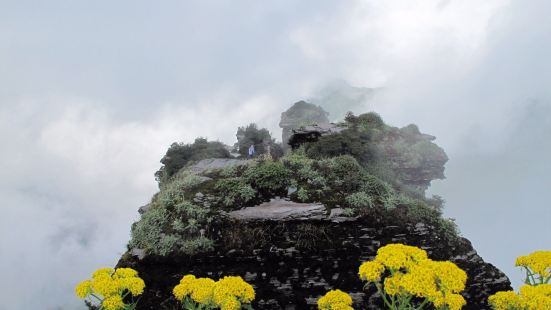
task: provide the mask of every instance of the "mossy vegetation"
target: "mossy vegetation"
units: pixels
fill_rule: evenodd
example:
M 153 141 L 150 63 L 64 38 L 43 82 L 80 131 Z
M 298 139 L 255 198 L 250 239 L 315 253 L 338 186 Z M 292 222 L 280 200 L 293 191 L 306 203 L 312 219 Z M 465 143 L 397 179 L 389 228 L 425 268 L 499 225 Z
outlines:
M 145 249 L 149 253 L 163 256 L 176 253 L 190 255 L 211 250 L 220 239 L 220 235 L 212 236 L 211 226 L 218 221 L 225 221 L 224 212 L 254 206 L 276 197 L 287 197 L 292 201 L 306 203 L 322 203 L 328 210 L 337 207 L 344 209 L 345 216 L 367 217 L 381 214 L 399 218 L 408 223 L 422 222 L 432 226 L 450 238 L 455 238 L 458 234 L 455 223 L 442 217 L 443 200 L 438 197 L 429 200 L 421 192 L 402 187 L 402 179 L 397 175 L 401 171 L 394 169 L 391 161 L 382 159 L 381 146 L 376 141 L 390 141 L 385 146 L 385 156 L 391 153 L 414 166 L 431 154 L 438 148 L 425 137 L 421 140 L 418 128 L 413 125 L 399 129 L 387 126 L 376 113 L 369 113 L 358 116 L 348 115 L 343 125 L 349 128 L 339 133 L 322 137 L 317 141 L 289 151 L 282 158 L 274 158 L 267 154 L 244 161 L 239 165 L 231 165 L 225 168 L 203 172 L 191 171 L 190 164 L 207 156 L 218 157 L 229 157 L 226 148 L 217 142 L 208 142 L 204 139 L 197 139 L 194 144 L 171 146 L 162 161 L 165 165 L 158 173 L 161 191 L 152 198 L 149 209 L 132 228 L 132 238 L 128 247 Z M 268 132 L 260 131 L 254 126 L 240 128 L 242 147 L 254 136 L 259 135 L 261 141 L 274 142 Z M 228 231 L 225 240 L 232 236 L 230 243 L 243 246 L 243 240 L 232 240 L 241 234 Z M 305 226 L 304 235 L 314 234 L 311 228 L 316 226 Z M 257 231 L 253 234 L 260 240 L 265 240 L 264 235 Z
M 182 174 L 180 178 L 176 178 L 164 186 L 158 194 L 153 197 L 149 210 L 143 214 L 140 220 L 132 225 L 129 247 L 141 248 L 150 253 L 164 256 L 173 253 L 192 254 L 211 249 L 214 242 L 205 235 L 206 229 L 214 218 L 214 214 L 211 210 L 194 204 L 185 198 L 186 193 L 198 185 L 197 177 L 189 174 Z
M 411 124 L 402 128 L 393 127 L 386 125 L 378 114 L 371 112 L 356 116 L 349 113 L 344 122 L 338 125 L 345 129 L 335 134 L 320 136 L 316 141 L 304 143 L 305 152 L 309 157 L 320 159 L 344 155 L 349 155 L 353 157 L 372 174 L 395 186 L 405 190 L 422 192 L 427 187 L 431 180 L 444 178 L 443 167 L 448 158 L 443 150 L 431 141 L 435 138 L 421 133 L 416 125 Z
M 189 163 L 195 161 L 208 158 L 229 158 L 230 154 L 222 142 L 210 141 L 204 138 L 197 138 L 192 144 L 174 143 L 170 146 L 166 153 L 160 161 L 163 165 L 154 175 L 160 186 L 165 183 L 175 174 Z

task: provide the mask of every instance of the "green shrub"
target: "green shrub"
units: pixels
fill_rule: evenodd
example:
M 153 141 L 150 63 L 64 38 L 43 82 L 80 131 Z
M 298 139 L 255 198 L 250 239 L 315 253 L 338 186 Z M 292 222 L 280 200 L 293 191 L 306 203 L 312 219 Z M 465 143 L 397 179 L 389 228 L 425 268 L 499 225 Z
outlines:
M 394 193 L 390 193 L 390 194 L 381 197 L 380 200 L 382 204 L 385 209 L 391 209 L 399 205 L 400 203 L 400 196 Z
M 356 192 L 346 197 L 345 199 L 348 205 L 352 208 L 358 209 L 365 208 L 373 208 L 375 205 L 373 198 L 368 194 L 364 192 Z
M 357 131 L 347 129 L 339 133 L 335 133 L 330 135 L 321 136 L 317 141 L 305 144 L 305 150 L 307 155 L 312 158 L 319 159 L 344 155 L 351 155 L 357 158 L 367 157 L 364 153 L 366 149 L 364 145 L 367 139 L 363 139 L 362 134 Z
M 154 197 L 151 203 L 152 207 L 142 215 L 141 219 L 132 225 L 131 234 L 131 239 L 129 243 L 129 248 L 140 248 L 145 250 L 149 253 L 163 256 L 175 253 L 193 254 L 197 253 L 188 249 L 194 249 L 198 252 L 209 250 L 208 242 L 203 241 L 197 244 L 201 246 L 191 247 L 186 245 L 198 238 L 207 238 L 204 233 L 212 219 L 211 211 L 202 207 L 193 204 L 185 199 L 184 192 L 189 188 L 189 184 L 195 184 L 195 182 L 189 181 L 193 178 L 184 177 L 181 179 L 176 179 L 162 187 L 161 191 Z
M 251 185 L 253 188 L 264 196 L 269 196 L 285 195 L 290 184 L 289 173 L 281 161 L 263 160 L 254 165 L 250 166 L 243 175 L 245 182 Z
M 187 240 L 184 240 L 181 244 L 179 248 L 180 252 L 181 252 L 188 255 L 192 255 L 196 253 L 204 251 L 213 249 L 214 245 L 214 241 L 208 238 L 203 236 L 200 236 L 195 238 Z
M 192 144 L 174 143 L 170 146 L 163 158 L 159 161 L 164 165 L 154 174 L 156 179 L 160 185 L 166 182 L 182 168 L 192 161 L 195 161 L 208 158 L 227 158 L 231 157 L 229 152 L 223 143 L 219 142 L 210 142 L 203 138 L 197 138 Z
M 297 197 L 301 202 L 305 202 L 308 201 L 309 197 L 308 193 L 304 188 L 300 188 L 297 192 Z
M 384 122 L 379 114 L 378 114 L 374 112 L 369 112 L 367 113 L 361 114 L 356 118 L 360 128 L 364 129 L 381 128 L 385 126 Z
M 133 224 L 131 230 L 131 239 L 129 243 L 129 248 L 140 248 L 145 250 L 150 253 L 154 253 L 159 254 L 160 250 L 160 245 L 164 230 L 170 223 L 170 217 L 166 209 L 161 207 L 153 207 L 142 215 L 141 219 Z
M 319 161 L 318 163 L 318 167 L 323 177 L 327 180 L 327 184 L 330 188 L 338 193 L 348 193 L 350 194 L 361 190 L 366 180 L 366 174 L 363 168 L 358 163 L 355 158 L 349 155 L 344 155 Z
M 188 192 L 195 188 L 199 185 L 204 182 L 204 178 L 201 177 L 186 170 L 181 170 L 176 174 L 174 175 L 170 181 L 162 184 L 160 186 L 161 189 L 165 189 L 165 187 L 171 187 L 166 190 L 171 191 L 176 190 L 182 193 Z M 173 187 L 175 189 L 169 189 Z
M 242 207 L 255 198 L 258 192 L 254 189 L 241 178 L 237 177 L 231 178 L 221 179 L 217 181 L 214 188 L 216 196 L 218 197 L 223 207 L 229 207 L 233 209 L 237 209 Z
M 288 171 L 292 184 L 298 187 L 299 186 L 311 194 L 325 189 L 327 185 L 326 180 L 314 165 L 316 161 L 306 156 L 304 148 L 300 148 L 291 152 L 282 158 L 282 162 Z
M 389 184 L 374 176 L 366 174 L 363 179 L 365 181 L 362 186 L 362 191 L 367 192 L 370 196 L 379 197 L 384 197 L 389 195 L 393 192 L 393 188 Z
M 429 205 L 425 201 L 419 200 L 412 200 L 408 206 L 406 215 L 409 220 L 413 222 L 421 222 L 426 223 L 435 227 L 437 231 L 447 239 L 452 240 L 458 238 L 459 234 L 459 230 L 455 222 L 451 219 L 447 219 L 442 217 L 442 213 L 439 209 Z
M 342 215 L 343 214 L 345 216 L 351 217 L 355 215 L 356 213 L 356 209 L 352 208 L 345 208 L 344 207 Z

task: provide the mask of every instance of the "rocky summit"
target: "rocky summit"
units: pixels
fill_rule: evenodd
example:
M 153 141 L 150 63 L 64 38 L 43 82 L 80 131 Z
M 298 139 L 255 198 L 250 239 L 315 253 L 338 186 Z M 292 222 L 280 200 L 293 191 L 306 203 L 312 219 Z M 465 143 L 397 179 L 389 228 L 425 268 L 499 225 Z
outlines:
M 465 290 L 461 293 L 467 302 L 465 309 L 490 309 L 487 303 L 488 296 L 498 291 L 511 289 L 509 280 L 503 273 L 480 257 L 467 239 L 461 237 L 455 223 L 442 215 L 443 199 L 437 196 L 426 197 L 425 191 L 433 179 L 444 178 L 445 153 L 435 142 L 435 137 L 423 133 L 414 125 L 399 128 L 386 125 L 377 114 L 372 112 L 356 116 L 349 113 L 342 122 L 331 124 L 327 121 L 327 113 L 320 107 L 300 102 L 282 114 L 282 127 L 289 132 L 288 147 L 276 144 L 268 131 L 253 124 L 238 129 L 238 142 L 232 150 L 219 142 L 210 142 L 200 138 L 192 144 L 174 143 L 160 162 L 164 164 L 156 174 L 160 190 L 147 205 L 140 208 L 141 219 L 132 225 L 130 242 L 117 267 L 133 267 L 146 282 L 145 291 L 137 306 L 138 310 L 182 309 L 172 294 L 172 290 L 186 274 L 217 279 L 230 275 L 240 276 L 254 287 L 257 296 L 251 304 L 256 309 L 315 309 L 317 300 L 329 290 L 339 289 L 352 295 L 355 309 L 383 309 L 382 301 L 373 285 L 366 286 L 357 276 L 360 263 L 373 259 L 381 246 L 397 243 L 420 247 L 434 260 L 449 260 L 465 271 L 468 277 Z
M 488 296 L 498 291 L 511 289 L 509 279 L 494 266 L 483 261 L 466 238 L 451 240 L 438 233 L 432 225 L 421 222 L 409 222 L 404 218 L 385 216 L 375 214 L 359 218 L 333 215 L 321 213 L 319 205 L 300 205 L 293 215 L 288 209 L 293 205 L 279 202 L 275 204 L 267 204 L 232 212 L 228 219 L 212 228 L 217 240 L 217 247 L 207 253 L 191 256 L 147 256 L 140 259 L 137 254 L 126 253 L 117 266 L 135 268 L 148 285 L 137 309 L 179 309 L 170 291 L 185 273 L 217 279 L 227 275 L 239 275 L 254 286 L 258 297 L 253 305 L 255 309 L 315 309 L 316 300 L 328 290 L 337 288 L 347 292 L 353 297 L 356 309 L 383 309 L 374 287 L 365 290 L 357 274 L 360 263 L 373 258 L 380 246 L 391 243 L 402 243 L 421 247 L 427 251 L 433 260 L 451 260 L 468 273 L 467 289 L 463 294 L 467 301 L 466 309 L 490 309 L 486 302 Z

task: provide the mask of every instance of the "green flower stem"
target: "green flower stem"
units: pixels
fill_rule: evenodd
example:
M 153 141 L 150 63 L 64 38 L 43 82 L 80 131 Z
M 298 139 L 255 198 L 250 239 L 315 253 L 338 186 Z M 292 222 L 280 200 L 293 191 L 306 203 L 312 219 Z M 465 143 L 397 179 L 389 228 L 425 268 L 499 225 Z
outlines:
M 396 310 L 395 305 L 390 303 L 388 300 L 386 295 L 382 288 L 380 283 L 379 282 L 375 282 L 375 284 L 379 293 L 380 293 L 386 306 L 390 308 L 388 309 L 395 310 Z
M 525 268 L 527 275 L 527 284 L 529 284 L 533 286 L 537 285 L 536 282 L 534 275 L 529 268 Z M 531 282 L 530 280 L 531 278 Z
M 413 309 L 420 310 L 424 308 L 424 307 L 429 301 L 430 300 L 426 299 L 419 305 L 420 306 Z

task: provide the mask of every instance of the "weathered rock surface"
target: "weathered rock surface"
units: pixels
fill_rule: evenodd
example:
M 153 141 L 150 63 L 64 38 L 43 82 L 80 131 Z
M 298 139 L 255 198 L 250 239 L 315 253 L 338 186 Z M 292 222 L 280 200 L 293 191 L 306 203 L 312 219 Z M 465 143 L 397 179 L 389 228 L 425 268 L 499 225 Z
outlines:
M 439 179 L 445 179 L 444 170 L 448 158 L 444 150 L 433 142 L 435 137 L 427 134 L 421 133 L 416 125 L 411 124 L 402 128 L 392 128 L 385 133 L 375 136 L 373 141 L 378 152 L 378 156 L 385 159 L 396 176 L 402 183 L 421 192 L 425 192 L 428 188 L 432 180 Z
M 280 199 L 273 199 L 258 206 L 245 208 L 227 213 L 231 219 L 240 220 L 275 220 L 282 221 L 297 220 L 320 219 L 325 218 L 326 210 L 324 205 L 317 203 L 299 203 L 279 198 Z
M 364 284 L 357 276 L 358 268 L 362 261 L 373 259 L 379 247 L 391 243 L 402 243 L 421 247 L 427 251 L 433 260 L 451 260 L 468 273 L 467 289 L 463 294 L 469 303 L 464 309 L 480 310 L 490 309 L 486 303 L 487 297 L 498 291 L 511 289 L 509 281 L 505 275 L 491 264 L 485 263 L 466 239 L 448 240 L 435 232 L 432 227 L 422 223 L 399 224 L 390 219 L 368 217 L 342 223 L 324 220 L 261 221 L 253 220 L 229 220 L 214 224 L 207 233 L 217 240 L 215 249 L 209 253 L 193 256 L 165 257 L 147 256 L 141 259 L 131 253 L 126 253 L 117 265 L 136 268 L 147 284 L 146 289 L 137 309 L 142 310 L 180 309 L 171 294 L 172 289 L 186 273 L 217 279 L 227 275 L 239 275 L 255 287 L 257 297 L 253 304 L 255 309 L 315 309 L 315 300 L 331 289 L 340 289 L 349 293 L 354 297 L 355 309 L 383 309 L 373 287 L 363 288 Z M 336 210 L 332 216 L 340 216 Z
M 362 164 L 372 165 L 376 163 L 392 174 L 394 179 L 410 189 L 423 193 L 428 189 L 432 180 L 445 178 L 444 174 L 445 166 L 448 158 L 444 150 L 434 143 L 435 137 L 427 134 L 421 133 L 416 125 L 411 124 L 402 128 L 391 127 L 385 125 L 368 135 L 369 140 L 362 140 L 364 151 L 368 150 L 373 154 L 369 156 L 369 161 Z M 346 130 L 351 130 L 344 125 L 327 123 L 323 124 L 309 125 L 293 129 L 288 143 L 294 149 L 309 143 L 314 143 L 324 136 L 339 134 Z
M 286 111 L 281 114 L 281 119 L 279 125 L 282 129 L 282 142 L 284 147 L 286 147 L 290 137 L 291 137 L 293 129 L 297 129 L 303 126 L 318 124 L 329 124 L 328 113 L 319 106 L 303 101 L 299 101 Z
M 292 134 L 289 138 L 288 143 L 292 148 L 296 148 L 303 144 L 307 142 L 313 142 L 320 138 L 319 137 L 342 132 L 346 127 L 341 126 L 331 123 L 324 123 L 320 124 L 309 125 L 294 129 L 292 129 Z

